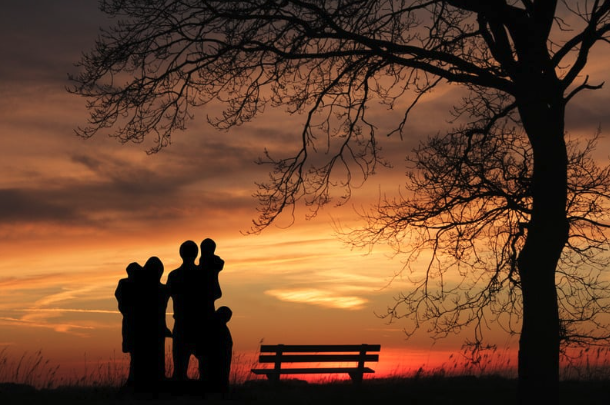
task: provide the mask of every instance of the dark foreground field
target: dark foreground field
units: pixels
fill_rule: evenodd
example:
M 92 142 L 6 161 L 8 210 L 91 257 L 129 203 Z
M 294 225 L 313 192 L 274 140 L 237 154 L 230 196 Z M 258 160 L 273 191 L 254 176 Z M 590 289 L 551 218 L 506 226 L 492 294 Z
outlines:
M 204 398 L 194 395 L 177 396 L 163 394 L 156 398 L 144 395 L 136 396 L 114 387 L 66 387 L 47 390 L 36 390 L 28 386 L 8 384 L 0 384 L 0 405 L 23 404 L 41 405 L 102 404 L 180 404 L 207 404 L 314 405 L 346 404 L 355 405 L 420 405 L 443 405 L 460 404 L 477 405 L 516 404 L 516 381 L 511 379 L 488 377 L 427 377 L 425 378 L 403 378 L 366 380 L 359 388 L 348 382 L 334 382 L 322 384 L 310 384 L 296 380 L 287 381 L 277 386 L 269 384 L 265 381 L 253 381 L 232 387 L 230 393 L 224 398 L 212 394 Z M 559 404 L 572 405 L 610 405 L 610 381 L 599 381 L 587 381 L 561 382 Z

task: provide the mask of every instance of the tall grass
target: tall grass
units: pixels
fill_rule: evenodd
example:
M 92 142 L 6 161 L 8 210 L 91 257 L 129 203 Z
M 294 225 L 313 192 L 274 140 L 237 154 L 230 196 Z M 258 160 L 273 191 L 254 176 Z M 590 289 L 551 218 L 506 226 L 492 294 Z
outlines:
M 234 353 L 232 358 L 230 380 L 230 384 L 234 386 L 243 384 L 247 381 L 252 379 L 253 375 L 250 370 L 257 366 L 258 358 L 258 354 L 254 354 Z
M 59 365 L 52 365 L 49 360 L 44 358 L 40 350 L 32 353 L 26 352 L 19 357 L 14 357 L 6 347 L 0 351 L 0 383 L 11 383 L 28 385 L 38 388 L 49 388 L 54 386 L 56 382 Z
M 474 355 L 469 348 L 465 348 L 460 352 L 450 355 L 448 361 L 441 365 L 439 372 L 441 375 L 454 376 L 461 376 L 465 375 L 478 377 L 489 376 L 491 375 L 506 378 L 517 378 L 517 372 L 516 363 L 510 350 L 500 350 L 495 347 L 491 347 L 488 349 L 481 350 Z
M 610 379 L 610 347 L 589 347 L 585 348 L 571 350 L 564 354 L 561 369 L 561 378 L 565 380 L 586 380 L 591 381 L 602 380 L 606 380 Z
M 60 365 L 55 365 L 49 360 L 44 358 L 42 351 L 26 352 L 17 356 L 4 347 L 0 352 L 0 383 L 10 383 L 27 385 L 40 389 L 48 389 L 60 386 L 81 387 L 120 387 L 126 382 L 130 360 L 127 355 L 113 355 L 111 359 L 92 362 L 85 357 L 83 367 L 78 371 L 60 370 Z M 437 367 L 427 368 L 423 366 L 416 370 L 406 371 L 397 370 L 386 375 L 370 375 L 368 379 L 415 379 L 433 377 L 461 377 L 465 376 L 482 377 L 492 376 L 510 379 L 516 378 L 516 364 L 509 351 L 491 349 L 483 353 L 474 361 L 464 352 L 451 355 L 446 362 Z M 592 381 L 610 381 L 610 347 L 586 348 L 572 352 L 562 360 L 561 375 L 562 380 Z M 257 354 L 234 353 L 230 379 L 231 386 L 240 386 L 249 381 L 258 378 L 251 374 L 250 369 L 257 366 Z M 311 383 L 328 384 L 345 380 L 347 376 L 337 375 L 320 375 L 319 377 L 307 378 Z M 197 362 L 192 360 L 188 375 L 192 378 L 197 378 Z M 171 375 L 172 369 L 171 352 L 167 351 L 167 377 Z
M 126 356 L 117 357 L 115 352 L 112 357 L 106 360 L 99 359 L 93 363 L 85 355 L 81 371 L 72 370 L 67 374 L 62 375 L 56 385 L 64 386 L 85 387 L 118 387 L 123 385 L 127 379 L 129 364 Z

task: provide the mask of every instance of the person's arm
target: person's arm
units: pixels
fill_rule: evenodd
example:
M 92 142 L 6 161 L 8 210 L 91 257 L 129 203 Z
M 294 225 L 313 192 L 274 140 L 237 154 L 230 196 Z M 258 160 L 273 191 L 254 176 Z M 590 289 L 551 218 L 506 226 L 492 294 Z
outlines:
M 223 259 L 222 259 L 218 256 L 214 256 L 214 260 L 215 266 L 214 266 L 218 271 L 219 272 L 223 270 L 224 266 L 225 263 Z

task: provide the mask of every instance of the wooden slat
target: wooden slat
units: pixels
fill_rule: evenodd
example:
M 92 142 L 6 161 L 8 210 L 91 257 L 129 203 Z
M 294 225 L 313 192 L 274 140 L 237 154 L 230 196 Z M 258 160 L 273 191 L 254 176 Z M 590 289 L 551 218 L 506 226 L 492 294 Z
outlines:
M 377 344 L 369 345 L 371 344 L 363 344 L 361 345 L 261 345 L 260 352 L 263 353 L 276 352 L 281 349 L 282 352 L 359 352 L 364 349 L 368 352 L 379 352 L 381 345 Z
M 363 368 L 350 368 L 333 367 L 329 368 L 291 368 L 278 370 L 272 369 L 253 369 L 251 370 L 254 374 L 263 375 L 297 374 L 315 374 L 338 373 L 375 373 L 375 371 L 367 367 Z
M 382 345 L 371 345 L 367 344 L 355 345 L 261 345 L 259 363 L 272 363 L 275 367 L 264 369 L 250 369 L 254 374 L 265 375 L 274 382 L 279 382 L 281 374 L 314 374 L 347 373 L 355 384 L 360 384 L 363 378 L 363 374 L 376 372 L 368 367 L 364 367 L 365 362 L 376 362 L 380 359 L 378 354 L 370 354 L 370 352 L 379 352 Z M 298 368 L 282 368 L 283 363 L 309 363 L 313 365 L 317 363 L 329 363 L 327 362 L 342 363 L 357 363 L 357 367 L 320 367 Z
M 259 355 L 259 363 L 273 363 L 280 361 L 283 363 L 309 362 L 313 363 L 322 362 L 357 362 L 362 361 L 377 362 L 380 356 L 376 354 L 368 354 L 364 355 L 356 354 L 283 354 L 281 355 Z

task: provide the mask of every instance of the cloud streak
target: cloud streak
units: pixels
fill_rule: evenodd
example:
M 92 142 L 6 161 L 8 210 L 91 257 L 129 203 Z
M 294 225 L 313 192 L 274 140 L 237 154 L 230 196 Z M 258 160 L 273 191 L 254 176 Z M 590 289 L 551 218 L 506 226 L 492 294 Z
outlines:
M 359 310 L 364 308 L 368 302 L 368 299 L 362 297 L 354 296 L 340 295 L 330 290 L 326 290 L 310 288 L 308 289 L 300 289 L 270 290 L 264 292 L 266 294 L 286 302 L 299 303 L 319 306 L 327 308 L 351 310 Z
M 0 325 L 11 326 L 16 326 L 32 328 L 39 328 L 50 329 L 62 333 L 66 333 L 81 337 L 88 337 L 89 333 L 85 333 L 82 331 L 91 331 L 96 328 L 92 326 L 87 326 L 70 323 L 52 323 L 42 322 L 35 320 L 31 320 L 20 318 L 0 317 Z
M 40 312 L 59 313 L 61 314 L 66 313 L 70 313 L 105 314 L 119 314 L 121 313 L 117 310 L 90 309 L 59 308 L 31 308 L 27 309 L 16 310 L 16 312 Z
M 81 271 L 73 273 L 58 273 L 25 275 L 21 277 L 5 277 L 0 280 L 0 287 L 3 291 L 3 296 L 0 300 L 0 324 L 7 326 L 31 328 L 43 328 L 82 337 L 88 336 L 88 331 L 101 328 L 106 328 L 117 323 L 120 318 L 119 312 L 115 310 L 117 304 L 113 304 L 113 309 L 94 307 L 102 301 L 106 305 L 112 301 L 116 275 L 87 271 Z M 93 321 L 89 317 L 96 314 L 116 316 L 117 322 L 109 322 L 106 318 L 99 321 Z

